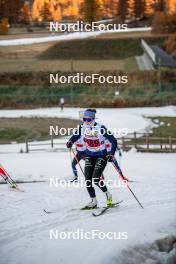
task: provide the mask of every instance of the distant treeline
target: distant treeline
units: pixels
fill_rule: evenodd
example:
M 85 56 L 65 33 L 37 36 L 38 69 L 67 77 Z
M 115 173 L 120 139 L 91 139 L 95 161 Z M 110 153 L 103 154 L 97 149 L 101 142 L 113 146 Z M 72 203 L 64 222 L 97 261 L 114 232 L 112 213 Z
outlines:
M 95 21 L 99 19 L 113 18 L 117 18 L 117 20 L 123 22 L 128 19 L 140 19 L 153 16 L 157 12 L 167 12 L 174 11 L 174 7 L 172 7 L 170 1 L 162 0 L 110 0 L 112 1 L 106 0 L 53 0 L 49 1 L 39 0 L 30 1 L 18 0 L 13 0 L 8 1 L 4 0 L 0 0 L 0 19 L 4 18 L 8 18 L 10 23 L 29 23 L 32 21 L 70 20 L 78 20 L 82 19 L 85 21 Z

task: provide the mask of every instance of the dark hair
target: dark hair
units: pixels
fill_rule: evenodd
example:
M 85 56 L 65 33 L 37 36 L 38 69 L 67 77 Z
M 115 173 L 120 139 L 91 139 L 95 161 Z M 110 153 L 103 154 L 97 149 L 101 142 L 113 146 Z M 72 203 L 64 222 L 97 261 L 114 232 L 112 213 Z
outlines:
M 90 111 L 91 112 L 96 113 L 96 109 L 86 109 L 86 111 Z

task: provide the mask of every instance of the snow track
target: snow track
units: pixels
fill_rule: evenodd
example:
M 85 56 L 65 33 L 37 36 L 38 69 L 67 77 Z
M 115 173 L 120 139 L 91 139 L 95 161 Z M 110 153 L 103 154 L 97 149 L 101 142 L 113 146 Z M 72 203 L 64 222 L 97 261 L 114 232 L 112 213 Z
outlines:
M 38 264 L 61 263 L 65 264 L 76 263 L 89 263 L 97 264 L 102 263 L 113 263 L 113 259 L 117 257 L 121 250 L 137 244 L 152 242 L 156 239 L 175 232 L 175 221 L 176 217 L 175 208 L 175 198 L 176 170 L 174 165 L 176 157 L 176 154 L 154 154 L 124 153 L 123 158 L 123 167 L 126 176 L 133 178 L 141 182 L 129 184 L 145 208 L 141 209 L 129 191 L 125 188 L 111 188 L 114 200 L 123 200 L 124 202 L 118 207 L 97 218 L 94 218 L 91 211 L 82 211 L 78 209 L 90 200 L 84 187 L 49 187 L 49 179 L 52 177 L 61 179 L 69 177 L 70 171 L 70 161 L 67 153 L 30 153 L 26 155 L 22 154 L 1 155 L 1 162 L 9 171 L 13 171 L 14 165 L 16 174 L 19 175 L 23 172 L 24 180 L 27 180 L 27 175 L 32 175 L 33 179 L 40 179 L 40 175 L 47 175 L 42 178 L 48 182 L 41 183 L 19 184 L 25 191 L 24 193 L 16 192 L 9 189 L 7 185 L 0 185 L 0 242 L 1 264 L 32 264 Z M 76 231 L 79 229 L 88 232 L 95 230 L 106 233 L 110 231 L 115 232 L 127 232 L 128 236 L 128 240 L 110 240 L 106 239 L 102 240 L 97 238 L 89 240 L 50 239 L 50 230 L 56 230 L 59 232 L 67 232 Z M 108 167 L 105 171 L 105 177 L 108 179 L 116 180 L 117 176 L 109 163 Z M 99 206 L 105 205 L 105 196 L 96 188 Z M 43 212 L 44 208 L 57 211 L 51 215 Z M 36 168 L 35 173 L 32 168 Z
M 0 46 L 9 46 L 24 45 L 28 45 L 37 43 L 54 42 L 59 41 L 57 42 L 63 41 L 67 41 L 77 39 L 83 39 L 88 38 L 95 37 L 102 34 L 106 34 L 115 32 L 118 33 L 137 32 L 147 32 L 151 31 L 151 28 L 149 27 L 145 27 L 143 28 L 130 28 L 124 31 L 125 30 L 120 30 L 104 31 L 84 32 L 77 32 L 66 34 L 58 35 L 57 37 L 57 32 L 55 36 L 55 34 L 47 34 L 49 35 L 45 37 L 27 38 L 4 40 L 0 40 Z

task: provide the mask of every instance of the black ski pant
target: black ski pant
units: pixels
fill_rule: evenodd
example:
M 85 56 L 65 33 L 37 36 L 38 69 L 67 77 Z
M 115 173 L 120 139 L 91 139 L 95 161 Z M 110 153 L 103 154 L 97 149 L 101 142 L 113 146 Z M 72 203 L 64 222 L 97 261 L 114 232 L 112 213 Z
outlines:
M 107 192 L 107 188 L 104 181 L 101 177 L 104 170 L 106 166 L 107 162 L 106 157 L 104 156 L 94 157 L 90 156 L 86 156 L 85 161 L 85 172 L 86 184 L 87 190 L 91 198 L 92 198 L 96 197 L 95 192 L 95 190 L 93 186 L 93 183 L 97 185 L 103 192 Z

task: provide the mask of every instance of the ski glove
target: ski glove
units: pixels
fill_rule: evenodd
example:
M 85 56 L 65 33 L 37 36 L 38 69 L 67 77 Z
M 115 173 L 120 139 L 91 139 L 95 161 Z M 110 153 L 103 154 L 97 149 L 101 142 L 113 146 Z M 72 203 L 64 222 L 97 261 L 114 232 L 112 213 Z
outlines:
M 115 157 L 111 154 L 110 154 L 106 156 L 108 162 L 113 162 L 114 158 Z
M 72 148 L 73 143 L 70 141 L 69 140 L 66 144 L 67 148 Z

